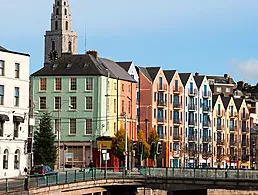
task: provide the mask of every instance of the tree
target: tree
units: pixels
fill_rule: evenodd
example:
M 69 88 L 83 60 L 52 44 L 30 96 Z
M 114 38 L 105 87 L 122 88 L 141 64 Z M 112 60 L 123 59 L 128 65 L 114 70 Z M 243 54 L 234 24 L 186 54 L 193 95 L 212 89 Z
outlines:
M 121 161 L 123 161 L 125 158 L 124 154 L 125 150 L 125 130 L 121 128 L 115 135 L 112 140 L 112 144 L 111 148 L 112 152 L 114 155 L 115 156 Z M 127 151 L 129 151 L 129 148 L 131 144 L 130 145 L 130 141 L 131 140 L 127 139 L 127 147 L 128 145 Z
M 42 114 L 40 121 L 40 123 L 34 136 L 34 164 L 37 165 L 41 164 L 51 166 L 49 167 L 54 168 L 54 165 L 56 161 L 57 155 L 57 153 L 55 145 L 55 136 L 52 130 L 51 121 L 51 117 L 50 113 L 46 112 Z
M 139 147 L 139 142 L 142 141 L 143 147 L 143 151 L 142 160 L 144 160 L 148 158 L 150 154 L 150 146 L 145 139 L 145 138 L 144 134 L 142 130 L 140 130 L 139 129 L 137 138 L 138 140 L 138 145 Z M 139 148 L 136 152 L 136 158 L 140 159 L 140 153 L 139 149 L 141 148 L 137 147 Z
M 156 154 L 156 156 L 156 158 L 157 160 L 157 156 L 156 152 L 157 150 L 156 146 L 157 148 L 157 144 L 160 140 L 156 131 L 153 127 L 152 129 L 149 136 L 148 141 L 149 144 L 151 148 L 150 149 L 150 157 L 153 161 Z

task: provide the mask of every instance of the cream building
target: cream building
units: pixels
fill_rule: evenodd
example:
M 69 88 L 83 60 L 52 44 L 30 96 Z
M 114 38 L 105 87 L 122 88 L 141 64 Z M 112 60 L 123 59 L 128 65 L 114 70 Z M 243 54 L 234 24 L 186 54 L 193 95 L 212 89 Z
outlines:
M 28 134 L 28 122 L 29 100 L 29 64 L 30 56 L 27 54 L 10 51 L 0 46 L 0 178 L 6 178 L 18 176 L 25 173 L 23 171 L 26 166 L 27 168 L 27 158 L 25 149 L 25 145 L 27 140 Z

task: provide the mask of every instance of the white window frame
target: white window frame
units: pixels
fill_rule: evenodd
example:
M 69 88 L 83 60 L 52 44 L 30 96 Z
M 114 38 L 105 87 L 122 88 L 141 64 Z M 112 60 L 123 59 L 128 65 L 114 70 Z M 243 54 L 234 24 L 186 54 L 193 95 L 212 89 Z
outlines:
M 15 76 L 14 74 L 15 78 L 20 78 L 20 63 L 19 62 L 15 62 Z M 18 69 L 16 69 L 16 65 L 18 65 Z
M 69 82 L 69 91 L 74 92 L 76 92 L 78 89 L 78 81 L 76 77 L 70 77 Z M 75 79 L 76 81 L 76 89 L 72 89 L 72 79 Z
M 225 91 L 228 93 L 232 92 L 230 91 L 232 90 L 228 87 L 226 87 Z
M 61 101 L 61 96 L 55 96 L 54 99 L 54 110 L 61 110 L 61 105 L 62 99 Z M 56 101 L 56 98 L 59 99 L 59 108 L 56 107 L 56 105 L 58 105 Z
M 59 92 L 62 91 L 62 79 L 61 77 L 56 77 L 54 83 L 55 81 L 55 91 Z M 60 83 L 61 81 L 60 86 L 61 89 L 58 89 L 56 88 L 57 84 L 57 79 L 60 79 L 61 80 Z
M 72 110 L 73 111 L 77 109 L 77 96 L 70 96 L 69 99 L 69 104 L 70 102 L 69 106 L 69 110 Z M 72 103 L 72 98 L 75 98 L 75 103 L 74 101 L 75 104 Z M 74 105 L 75 105 L 75 106 L 74 107 Z
M 89 78 L 85 78 L 85 91 L 89 92 L 93 91 L 94 83 L 93 77 L 87 77 Z M 91 89 L 87 89 L 87 81 L 90 80 L 91 80 Z
M 0 121 L 0 132 L 2 131 L 2 133 L 0 133 L 0 136 L 1 137 L 5 136 L 4 135 L 4 124 L 5 122 L 4 121 Z
M 19 104 L 20 100 L 19 102 L 20 98 L 20 88 L 19 87 L 15 87 L 14 90 L 14 105 L 15 107 L 19 107 Z M 16 89 L 18 89 L 18 96 L 16 96 Z
M 4 105 L 4 95 L 5 91 L 4 90 L 5 90 L 5 86 L 4 85 L 0 85 L 0 87 L 4 88 L 3 89 L 3 95 L 0 95 L 0 105 Z
M 47 83 L 47 79 L 46 78 L 40 78 L 39 81 L 39 87 L 40 91 L 39 89 L 40 92 L 45 92 L 47 88 Z M 41 81 L 44 79 L 45 81 L 45 86 L 46 88 L 44 89 L 41 88 Z
M 76 135 L 77 131 L 77 124 L 76 126 L 77 121 L 74 117 L 73 119 L 70 119 L 69 122 L 69 135 Z M 71 121 L 74 120 L 75 120 L 75 133 L 71 133 Z
M 85 135 L 92 135 L 93 131 L 93 120 L 89 118 L 88 118 L 86 119 L 85 120 Z M 89 121 L 88 122 L 91 122 L 91 133 L 88 133 L 87 131 L 87 120 L 91 120 Z
M 88 111 L 92 111 L 93 109 L 93 97 L 91 96 L 86 96 L 85 99 L 85 110 Z M 91 98 L 91 108 L 87 108 L 87 98 Z
M 4 60 L 0 60 L 0 66 L 2 63 L 2 67 L 1 65 L 0 67 L 1 72 L 0 70 L 0 76 L 5 76 L 5 61 Z
M 216 92 L 222 92 L 222 88 L 221 87 L 217 87 L 216 90 Z M 219 91 L 219 89 L 220 89 L 220 90 Z
M 39 98 L 39 110 L 46 110 L 47 108 L 47 97 L 46 96 L 42 96 L 40 97 Z M 45 102 L 46 106 L 45 108 L 41 108 L 41 98 L 45 98 L 46 100 L 46 104 Z

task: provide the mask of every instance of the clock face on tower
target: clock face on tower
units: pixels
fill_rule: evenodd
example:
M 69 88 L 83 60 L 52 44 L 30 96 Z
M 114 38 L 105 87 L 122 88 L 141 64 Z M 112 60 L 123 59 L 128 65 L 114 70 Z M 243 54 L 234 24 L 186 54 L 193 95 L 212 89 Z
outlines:
M 58 56 L 58 55 L 57 51 L 53 50 L 51 50 L 48 56 L 49 57 L 49 61 L 52 62 L 56 60 L 57 60 Z

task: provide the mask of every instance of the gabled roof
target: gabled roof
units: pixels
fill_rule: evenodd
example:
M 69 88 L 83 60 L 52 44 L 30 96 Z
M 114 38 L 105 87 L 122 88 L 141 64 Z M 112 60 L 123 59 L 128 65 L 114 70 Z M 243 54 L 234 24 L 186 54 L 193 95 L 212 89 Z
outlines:
M 231 99 L 231 97 L 223 97 L 221 96 L 222 101 L 225 109 L 227 109 L 229 103 Z
M 179 73 L 180 78 L 183 85 L 185 86 L 191 74 L 192 73 Z
M 116 62 L 118 65 L 128 72 L 130 67 L 132 63 L 133 62 Z
M 45 64 L 45 66 L 39 70 L 33 73 L 31 76 L 106 76 L 107 78 L 109 72 L 109 77 L 112 78 L 117 78 L 121 80 L 131 81 L 132 82 L 136 82 L 126 71 L 117 64 L 114 61 L 103 58 L 97 58 L 97 59 L 93 56 L 89 54 L 76 54 L 78 55 L 65 54 L 58 59 L 53 63 Z M 67 67 L 68 63 L 71 66 Z
M 232 84 L 236 84 L 233 79 L 233 78 L 229 77 L 219 76 L 215 75 L 217 76 L 212 76 L 210 75 L 205 77 L 207 77 L 207 79 L 214 79 L 215 83 L 225 84 L 229 84 L 229 78 L 231 78 L 232 80 Z
M 195 81 L 198 88 L 199 89 L 205 77 L 206 76 L 194 76 Z
M 152 80 L 153 81 L 154 81 L 157 75 L 159 70 L 160 70 L 160 67 L 146 67 L 146 69 L 148 72 Z
M 19 55 L 30 56 L 29 54 L 18 52 L 8 50 L 5 48 L 1 46 L 0 47 L 0 51 L 3 52 L 15 54 Z
M 137 66 L 138 71 L 139 69 L 138 75 L 139 73 L 140 72 L 146 76 L 151 82 L 152 80 L 146 68 L 144 67 Z
M 220 95 L 213 95 L 212 98 L 212 108 L 214 108 L 214 107 L 219 96 Z
M 234 100 L 237 110 L 239 111 L 242 104 L 243 100 L 242 98 L 234 98 Z
M 176 70 L 163 70 L 163 71 L 168 83 L 170 83 L 172 79 L 175 74 Z

